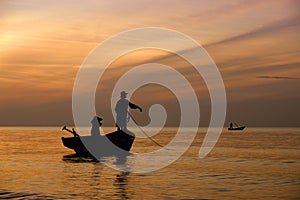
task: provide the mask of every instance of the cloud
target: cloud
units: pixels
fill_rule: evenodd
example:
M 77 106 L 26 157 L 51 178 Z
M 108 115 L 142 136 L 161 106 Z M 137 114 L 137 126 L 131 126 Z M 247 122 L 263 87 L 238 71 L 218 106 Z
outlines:
M 277 31 L 288 28 L 300 25 L 300 21 L 299 20 L 300 16 L 298 14 L 297 16 L 282 20 L 279 20 L 272 23 L 270 23 L 259 28 L 253 29 L 255 30 L 250 31 L 234 36 L 227 38 L 226 39 L 205 45 L 205 47 L 208 47 L 216 45 L 226 44 L 231 42 L 240 41 L 251 38 L 256 37 L 260 37 L 258 36 L 270 34 Z
M 263 75 L 265 76 L 256 76 L 256 78 L 269 79 L 278 79 L 291 80 L 300 79 L 300 78 L 296 77 L 292 77 L 282 76 L 269 76 Z

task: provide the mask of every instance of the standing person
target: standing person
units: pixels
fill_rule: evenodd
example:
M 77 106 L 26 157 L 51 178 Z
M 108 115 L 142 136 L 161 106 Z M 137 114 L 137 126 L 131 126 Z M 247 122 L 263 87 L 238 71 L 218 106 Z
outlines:
M 140 112 L 142 112 L 142 108 L 139 107 L 139 106 L 132 103 L 127 100 L 127 93 L 124 91 L 123 90 L 120 94 L 120 99 L 117 103 L 115 109 L 116 115 L 117 113 L 116 120 L 116 126 L 118 129 L 119 130 L 127 130 L 127 123 L 129 122 L 130 118 L 130 117 L 128 114 L 128 106 L 133 109 L 139 109 Z

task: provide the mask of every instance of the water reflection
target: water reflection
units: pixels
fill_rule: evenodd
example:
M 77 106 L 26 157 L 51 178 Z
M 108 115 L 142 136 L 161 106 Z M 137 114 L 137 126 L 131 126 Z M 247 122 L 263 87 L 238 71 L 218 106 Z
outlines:
M 130 174 L 130 170 L 128 166 L 127 160 L 127 156 L 116 156 L 104 157 L 99 161 L 92 158 L 86 157 L 81 157 L 74 154 L 69 155 L 65 155 L 62 160 L 68 163 L 74 163 L 71 171 L 69 167 L 69 175 L 71 174 L 74 181 L 76 180 L 78 190 L 80 187 L 80 185 L 84 185 L 86 183 L 89 188 L 89 194 L 85 194 L 91 197 L 98 196 L 104 196 L 109 198 L 113 197 L 117 197 L 119 199 L 129 199 L 128 190 L 128 177 Z M 82 180 L 81 181 L 82 176 L 77 176 L 79 171 L 84 168 L 83 174 L 89 168 L 89 176 Z M 104 166 L 103 163 L 108 163 L 112 164 L 119 169 L 123 169 L 123 171 L 116 171 Z M 91 165 L 86 165 L 83 163 L 91 163 Z M 114 186 L 109 188 L 108 189 L 109 185 Z M 116 172 L 118 173 L 111 173 Z
M 95 163 L 99 162 L 98 160 L 92 157 L 85 157 L 79 156 L 76 154 L 67 154 L 69 155 L 64 155 L 62 159 L 63 161 L 70 162 L 78 163 L 85 162 L 97 162 Z
M 1 173 L 0 186 L 0 199 L 142 199 L 221 199 L 225 197 L 239 197 L 245 199 L 253 199 L 253 193 L 257 199 L 265 199 L 269 197 L 273 199 L 299 199 L 299 167 L 300 163 L 298 153 L 300 149 L 300 129 L 293 128 L 281 129 L 274 128 L 264 129 L 246 129 L 247 134 L 230 134 L 225 131 L 213 153 L 204 159 L 198 160 L 198 153 L 199 147 L 206 132 L 200 129 L 199 137 L 195 139 L 195 143 L 176 163 L 156 172 L 144 174 L 138 174 L 122 172 L 111 169 L 103 164 L 108 162 L 112 165 L 129 168 L 141 164 L 135 162 L 132 155 L 125 158 L 109 157 L 100 162 L 91 158 L 84 158 L 71 155 L 62 156 L 63 153 L 67 154 L 71 153 L 62 146 L 56 133 L 52 128 L 44 130 L 40 129 L 18 128 L 0 128 L 0 153 L 0 169 Z M 136 152 L 147 152 L 156 148 L 149 143 L 144 147 L 138 143 L 134 146 Z M 164 144 L 173 136 L 172 132 L 165 131 L 160 140 Z M 148 166 L 157 161 L 154 157 L 152 162 L 147 162 Z
M 99 162 L 95 162 L 94 164 L 93 162 L 92 170 L 90 174 L 90 178 L 88 179 L 87 180 L 89 188 L 89 194 L 87 194 L 91 197 L 95 197 L 101 195 L 102 191 L 101 184 L 103 184 L 101 180 L 102 176 L 103 168 L 103 164 L 102 166 Z
M 99 177 L 100 179 L 101 172 L 103 169 L 102 165 L 98 164 L 100 163 L 96 163 L 93 165 L 92 178 L 93 179 L 99 182 Z
M 129 176 L 130 172 L 125 172 L 123 171 L 116 175 L 116 176 L 115 180 L 114 185 L 117 189 L 117 194 L 120 198 L 121 199 L 129 199 L 128 192 L 127 194 L 128 180 L 128 174 Z

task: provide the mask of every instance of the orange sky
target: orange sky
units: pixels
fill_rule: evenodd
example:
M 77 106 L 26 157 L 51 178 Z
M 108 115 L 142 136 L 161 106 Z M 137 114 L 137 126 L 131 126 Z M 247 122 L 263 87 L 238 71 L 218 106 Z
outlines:
M 126 0 L 99 1 L 89 0 L 84 2 L 77 0 L 30 0 L 26 1 L 18 0 L 0 1 L 0 125 L 60 125 L 72 122 L 71 100 L 73 83 L 79 66 L 91 50 L 98 44 L 110 36 L 129 29 L 152 26 L 174 29 L 188 35 L 203 45 L 216 63 L 223 77 L 228 99 L 228 105 L 227 122 L 231 120 L 251 126 L 300 126 L 300 92 L 300 28 L 299 1 L 280 0 L 276 1 L 240 1 L 236 0 L 228 1 L 174 0 L 170 1 Z M 178 63 L 174 61 L 164 61 L 163 52 L 142 52 L 134 62 L 129 57 L 121 59 L 115 63 L 115 67 L 122 67 L 139 63 L 139 59 L 143 62 L 154 59 L 163 62 Z M 209 115 L 207 97 L 198 96 L 204 107 L 202 116 Z M 206 87 L 202 85 L 196 88 L 201 91 Z M 204 126 L 209 118 L 204 116 Z M 143 101 L 137 94 L 137 100 Z

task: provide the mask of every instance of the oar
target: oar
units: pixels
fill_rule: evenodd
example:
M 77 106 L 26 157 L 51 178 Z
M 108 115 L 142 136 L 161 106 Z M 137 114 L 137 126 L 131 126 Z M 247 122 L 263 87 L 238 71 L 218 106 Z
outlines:
M 238 127 L 239 127 L 235 122 L 234 124 Z
M 71 129 L 73 130 L 68 129 L 65 125 L 62 129 L 63 130 L 65 130 L 73 134 L 75 138 L 76 137 L 80 137 L 79 136 L 76 132 L 74 128 Z

